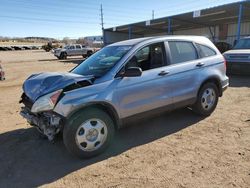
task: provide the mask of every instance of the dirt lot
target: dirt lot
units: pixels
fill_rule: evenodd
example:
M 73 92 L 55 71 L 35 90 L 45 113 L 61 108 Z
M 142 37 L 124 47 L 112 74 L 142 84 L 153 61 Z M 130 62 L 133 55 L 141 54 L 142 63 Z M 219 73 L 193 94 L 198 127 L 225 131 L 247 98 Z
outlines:
M 197 116 L 187 109 L 183 109 L 141 122 L 136 122 L 132 125 L 117 132 L 114 142 L 108 150 L 100 156 L 87 160 L 80 160 L 73 157 L 66 151 L 61 139 L 57 140 L 55 144 L 50 143 L 46 140 L 40 138 L 36 130 L 28 125 L 18 114 L 20 107 L 18 103 L 22 90 L 22 83 L 31 73 L 46 71 L 65 71 L 69 70 L 82 60 L 80 59 L 71 59 L 63 61 L 59 61 L 50 53 L 39 51 L 17 51 L 15 52 L 0 52 L 1 63 L 6 72 L 6 81 L 0 82 L 0 187 L 33 187 L 37 186 L 56 187 L 163 187 L 250 187 L 250 77 L 231 77 L 229 88 L 220 100 L 216 110 L 210 117 L 204 119 Z

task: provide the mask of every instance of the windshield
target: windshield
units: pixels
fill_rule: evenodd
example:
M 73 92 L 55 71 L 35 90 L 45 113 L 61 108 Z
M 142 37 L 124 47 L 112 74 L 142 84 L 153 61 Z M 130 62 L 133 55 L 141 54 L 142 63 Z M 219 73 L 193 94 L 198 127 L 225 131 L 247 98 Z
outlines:
M 248 39 L 240 39 L 238 43 L 235 45 L 234 49 L 250 49 L 250 38 Z
M 72 71 L 73 73 L 83 75 L 92 75 L 96 77 L 100 77 L 104 75 L 106 73 L 112 68 L 113 68 L 116 63 L 130 50 L 132 46 L 125 45 L 127 46 L 109 46 L 102 49 L 91 56 L 74 69 Z

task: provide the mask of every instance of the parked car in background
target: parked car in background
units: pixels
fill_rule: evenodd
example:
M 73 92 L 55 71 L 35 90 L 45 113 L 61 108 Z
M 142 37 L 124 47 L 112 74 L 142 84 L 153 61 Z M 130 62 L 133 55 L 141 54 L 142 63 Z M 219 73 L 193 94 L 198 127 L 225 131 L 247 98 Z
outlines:
M 22 47 L 26 50 L 31 50 L 32 48 L 28 46 L 24 46 Z
M 20 113 L 32 125 L 37 127 L 40 132 L 52 140 L 56 134 L 63 131 L 63 138 L 66 148 L 72 153 L 80 157 L 90 157 L 99 154 L 111 143 L 116 129 L 122 128 L 124 124 L 140 118 L 149 117 L 167 111 L 183 107 L 191 107 L 198 115 L 208 116 L 215 110 L 219 97 L 223 96 L 223 92 L 229 85 L 224 58 L 211 41 L 205 37 L 191 36 L 167 36 L 165 37 L 156 37 L 142 38 L 124 41 L 112 44 L 101 49 L 68 73 L 43 73 L 31 75 L 23 84 L 23 93 L 20 102 L 24 104 Z
M 19 46 L 13 46 L 11 47 L 15 49 L 13 50 L 24 50 L 24 48 Z
M 1 65 L 0 66 L 0 80 L 5 80 L 5 73 Z
M 224 42 L 218 42 L 216 43 L 215 44 L 215 45 L 221 53 L 225 53 L 224 52 L 229 50 L 232 49 L 232 45 L 228 43 Z
M 63 48 L 58 48 L 53 50 L 54 55 L 59 59 L 65 59 L 69 56 L 79 56 L 88 57 L 94 53 L 94 48 L 86 47 L 88 46 L 83 46 L 79 44 L 71 44 L 73 45 L 68 45 Z
M 250 75 L 250 37 L 246 37 L 241 39 L 240 39 L 236 45 L 234 46 L 232 50 L 227 51 L 223 54 L 227 62 L 227 73 L 229 74 L 233 74 Z
M 15 49 L 9 46 L 7 47 L 6 48 L 11 51 Z
M 0 47 L 0 51 L 6 51 L 9 50 L 5 47 Z

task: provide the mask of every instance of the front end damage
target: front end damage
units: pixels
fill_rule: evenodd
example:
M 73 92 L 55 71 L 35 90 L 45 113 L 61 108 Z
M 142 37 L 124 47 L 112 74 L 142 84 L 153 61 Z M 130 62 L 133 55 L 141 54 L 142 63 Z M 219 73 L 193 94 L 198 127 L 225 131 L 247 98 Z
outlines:
M 52 73 L 45 73 L 44 75 L 40 74 L 31 76 L 24 82 L 23 89 L 24 93 L 23 93 L 19 102 L 25 105 L 21 107 L 20 115 L 27 120 L 27 121 L 31 126 L 35 126 L 40 132 L 48 138 L 48 140 L 53 141 L 55 137 L 63 128 L 65 117 L 62 116 L 53 111 L 53 110 L 58 102 L 64 96 L 66 92 L 76 89 L 92 85 L 94 77 L 87 77 L 76 75 L 74 79 L 74 74 L 70 73 L 66 74 Z
M 55 138 L 55 135 L 59 133 L 62 129 L 63 125 L 63 120 L 64 118 L 58 114 L 52 111 L 47 111 L 38 113 L 34 113 L 31 111 L 33 104 L 31 100 L 23 93 L 22 97 L 21 98 L 20 103 L 23 103 L 24 105 L 25 106 L 21 107 L 20 115 L 27 120 L 27 121 L 31 126 L 35 126 L 38 130 L 38 131 L 44 135 L 51 141 Z
M 33 114 L 27 107 L 22 107 L 20 113 L 21 116 L 26 119 L 28 123 L 32 126 L 35 126 L 39 131 L 39 132 L 48 137 L 47 138 L 51 141 L 54 140 L 55 135 L 59 133 L 62 128 L 63 123 L 63 117 L 60 117 L 59 115 L 52 112 L 45 112 L 37 114 Z

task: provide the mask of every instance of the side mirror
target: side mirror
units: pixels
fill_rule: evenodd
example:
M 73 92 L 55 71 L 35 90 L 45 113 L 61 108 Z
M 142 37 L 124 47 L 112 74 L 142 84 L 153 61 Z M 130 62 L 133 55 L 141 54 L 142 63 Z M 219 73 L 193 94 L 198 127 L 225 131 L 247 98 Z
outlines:
M 142 72 L 141 68 L 137 67 L 130 67 L 125 70 L 121 72 L 120 76 L 125 77 L 137 77 L 141 76 Z

